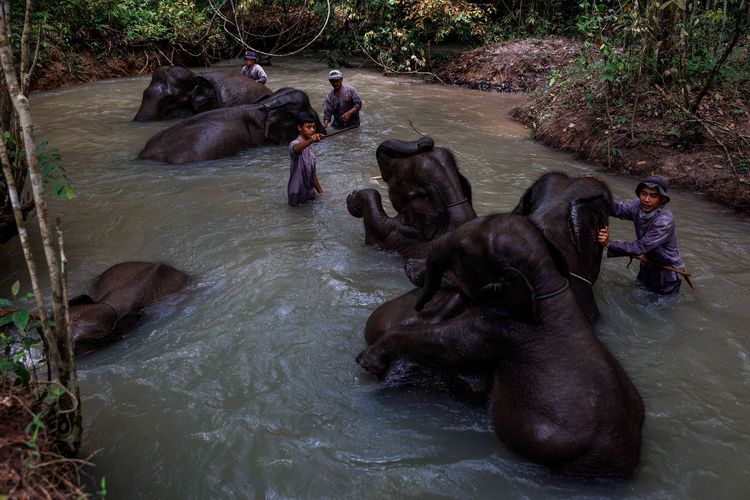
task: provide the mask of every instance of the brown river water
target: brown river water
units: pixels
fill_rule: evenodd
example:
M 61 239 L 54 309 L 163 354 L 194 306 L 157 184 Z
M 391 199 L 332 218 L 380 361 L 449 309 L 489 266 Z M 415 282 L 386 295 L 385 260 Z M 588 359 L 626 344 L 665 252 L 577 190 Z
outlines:
M 50 209 L 63 218 L 72 294 L 85 293 L 92 278 L 114 263 L 132 260 L 164 261 L 192 275 L 192 289 L 151 308 L 145 320 L 119 343 L 79 360 L 85 423 L 83 456 L 96 451 L 94 481 L 105 475 L 109 499 L 212 498 L 746 498 L 750 477 L 750 301 L 750 221 L 695 194 L 673 190 L 671 206 L 677 217 L 679 244 L 699 289 L 685 287 L 678 301 L 656 301 L 633 287 L 636 266 L 626 270 L 627 259 L 605 259 L 595 293 L 603 316 L 595 330 L 623 365 L 643 396 L 646 410 L 641 467 L 632 479 L 584 481 L 561 478 L 508 452 L 491 431 L 486 410 L 420 389 L 385 390 L 354 362 L 364 345 L 363 328 L 372 309 L 411 288 L 397 256 L 365 247 L 362 221 L 348 215 L 344 198 L 356 188 L 385 186 L 370 178 L 379 174 L 374 150 L 383 139 L 417 139 L 409 123 L 455 153 L 461 169 L 473 186 L 475 210 L 481 215 L 512 209 L 526 187 L 544 172 L 594 173 L 608 182 L 616 198 L 632 197 L 636 180 L 606 173 L 528 140 L 529 132 L 506 115 L 523 96 L 494 94 L 386 77 L 369 70 L 345 69 L 345 81 L 357 87 L 364 100 L 362 128 L 318 145 L 318 176 L 328 195 L 304 207 L 292 208 L 285 203 L 289 163 L 286 146 L 259 147 L 225 160 L 177 166 L 136 161 L 135 156 L 150 136 L 171 124 L 131 122 L 150 77 L 114 79 L 34 95 L 31 100 L 37 138 L 57 148 L 79 195 L 72 201 L 53 200 Z M 306 60 L 281 60 L 266 68 L 273 89 L 288 85 L 306 91 L 319 111 L 328 85 L 324 63 Z M 0 296 L 6 296 L 16 278 L 30 289 L 17 239 L 0 248 Z M 631 223 L 611 221 L 613 239 L 632 238 Z

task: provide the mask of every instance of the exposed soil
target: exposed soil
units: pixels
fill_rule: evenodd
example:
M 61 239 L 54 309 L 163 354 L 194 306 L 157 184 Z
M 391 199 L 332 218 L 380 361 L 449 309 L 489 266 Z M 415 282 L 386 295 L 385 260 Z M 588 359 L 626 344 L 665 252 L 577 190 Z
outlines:
M 30 397 L 28 391 L 11 385 L 0 375 L 0 415 L 2 426 L 0 433 L 0 497 L 18 499 L 50 498 L 55 499 L 84 498 L 85 492 L 79 487 L 81 470 L 84 461 L 62 457 L 43 428 L 36 435 L 30 425 L 34 415 L 40 415 L 43 408 L 40 402 Z
M 718 94 L 705 98 L 697 114 L 692 116 L 672 95 L 658 87 L 640 88 L 638 98 L 640 114 L 632 116 L 632 103 L 625 98 L 619 108 L 611 101 L 608 116 L 602 93 L 593 95 L 591 82 L 567 81 L 561 84 L 565 69 L 582 49 L 578 41 L 557 37 L 540 40 L 519 40 L 468 51 L 440 70 L 438 76 L 449 83 L 492 91 L 528 91 L 529 99 L 512 111 L 511 115 L 531 128 L 535 140 L 558 149 L 575 153 L 579 158 L 602 165 L 610 170 L 639 177 L 656 174 L 666 177 L 672 185 L 690 188 L 705 194 L 711 199 L 750 214 L 750 181 L 748 165 L 750 146 L 750 108 L 747 98 L 722 99 Z M 556 85 L 548 86 L 555 70 Z
M 49 90 L 69 85 L 95 81 L 102 79 L 150 74 L 160 65 L 179 64 L 189 66 L 202 63 L 180 51 L 166 54 L 159 50 L 144 50 L 129 54 L 105 58 L 86 52 L 78 54 L 74 57 L 56 61 L 43 68 L 39 68 L 32 84 L 32 91 L 40 91 Z

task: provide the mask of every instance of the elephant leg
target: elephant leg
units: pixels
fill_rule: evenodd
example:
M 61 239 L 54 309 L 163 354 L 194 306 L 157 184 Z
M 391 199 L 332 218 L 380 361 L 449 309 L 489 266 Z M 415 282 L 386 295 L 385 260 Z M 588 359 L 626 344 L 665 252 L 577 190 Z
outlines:
M 421 323 L 414 325 L 397 325 L 386 332 L 373 344 L 360 353 L 356 361 L 367 370 L 376 375 L 381 376 L 397 356 L 406 356 L 416 359 L 423 359 L 437 364 L 457 368 L 467 367 L 475 370 L 492 367 L 492 361 L 496 359 L 497 344 L 481 329 L 482 314 L 478 311 L 471 311 L 438 324 Z
M 378 307 L 371 315 L 367 322 L 365 329 L 365 338 L 369 346 L 374 343 L 389 330 L 399 325 L 406 327 L 421 324 L 429 324 L 434 325 L 445 321 L 462 313 L 466 310 L 466 303 L 464 297 L 454 289 L 440 291 L 420 313 L 415 311 L 414 306 L 420 290 L 415 288 L 409 292 L 385 303 Z
M 389 217 L 383 208 L 380 193 L 373 189 L 363 189 L 352 192 L 347 198 L 347 208 L 351 215 L 364 219 L 366 244 L 386 249 L 398 249 L 403 246 L 402 239 L 411 237 L 418 238 L 420 233 L 414 228 L 404 224 L 395 217 Z

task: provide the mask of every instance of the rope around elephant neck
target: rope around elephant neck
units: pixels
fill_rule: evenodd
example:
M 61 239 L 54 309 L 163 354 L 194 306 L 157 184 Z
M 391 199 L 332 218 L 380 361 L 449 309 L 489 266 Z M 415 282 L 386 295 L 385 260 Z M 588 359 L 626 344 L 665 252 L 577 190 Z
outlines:
M 569 288 L 570 284 L 570 281 L 566 278 L 564 278 L 565 282 L 565 284 L 559 289 L 550 293 L 542 295 L 535 295 L 535 299 L 540 300 L 549 298 L 553 297 L 562 293 Z
M 593 287 L 593 283 L 589 280 L 581 276 L 571 272 L 569 272 L 570 275 L 588 284 L 588 285 Z
M 450 203 L 445 204 L 446 207 L 451 207 L 455 206 L 468 202 L 468 198 L 465 198 L 461 200 L 456 202 Z

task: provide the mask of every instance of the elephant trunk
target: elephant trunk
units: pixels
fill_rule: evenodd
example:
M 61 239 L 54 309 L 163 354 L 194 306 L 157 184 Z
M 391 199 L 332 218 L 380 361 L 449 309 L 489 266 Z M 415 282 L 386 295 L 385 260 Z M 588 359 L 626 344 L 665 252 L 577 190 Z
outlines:
M 448 267 L 449 259 L 451 253 L 445 238 L 437 241 L 427 258 L 424 283 L 415 303 L 415 311 L 421 311 L 437 292 L 442 282 L 443 276 Z

